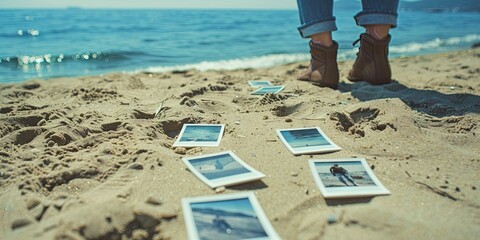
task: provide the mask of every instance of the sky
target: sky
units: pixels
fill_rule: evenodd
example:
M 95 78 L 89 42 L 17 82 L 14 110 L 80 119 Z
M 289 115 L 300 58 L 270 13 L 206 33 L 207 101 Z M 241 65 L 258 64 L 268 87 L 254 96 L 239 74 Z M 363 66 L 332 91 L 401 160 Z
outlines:
M 296 9 L 296 0 L 0 0 L 0 9 L 15 8 L 63 8 L 70 7 L 93 8 L 124 8 L 128 9 L 137 8 L 143 9 L 156 8 L 229 8 L 252 9 Z
M 353 162 L 334 162 L 336 163 L 341 167 L 345 168 L 347 171 L 352 172 L 361 171 L 365 171 L 365 169 L 361 162 L 360 161 L 357 161 Z M 323 173 L 329 173 L 330 171 L 330 167 L 332 167 L 334 163 L 332 162 L 326 162 L 324 163 L 320 162 L 316 162 L 315 165 L 318 172 Z

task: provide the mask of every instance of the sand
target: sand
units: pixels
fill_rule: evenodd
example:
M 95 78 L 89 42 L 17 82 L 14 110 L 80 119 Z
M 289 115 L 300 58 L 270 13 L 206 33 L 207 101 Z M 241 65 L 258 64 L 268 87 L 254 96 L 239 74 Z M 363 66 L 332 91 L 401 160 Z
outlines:
M 295 81 L 295 77 L 307 67 L 308 63 L 296 63 L 265 69 L 246 69 L 230 71 L 179 71 L 166 73 L 108 74 L 100 76 L 35 80 L 22 83 L 0 85 L 0 239 L 187 239 L 180 199 L 186 197 L 253 191 L 278 234 L 284 239 L 477 239 L 480 231 L 480 48 L 465 51 L 392 59 L 393 83 L 380 86 L 348 82 L 345 77 L 352 65 L 351 61 L 339 63 L 342 78 L 339 90 L 316 87 L 306 82 Z M 392 195 L 364 198 L 324 200 L 308 168 L 308 159 L 325 159 L 365 157 L 379 180 L 391 191 Z M 187 171 L 181 157 L 231 150 L 250 165 L 267 175 L 263 180 L 230 187 L 219 194 Z M 275 128 L 320 127 L 342 150 L 335 153 L 293 156 L 276 136 Z M 225 134 L 219 147 L 171 148 L 183 123 L 226 123 Z M 269 80 L 278 85 L 285 85 L 285 90 L 276 95 L 252 96 L 247 81 L 254 79 Z M 154 113 L 163 102 L 161 114 L 155 118 Z

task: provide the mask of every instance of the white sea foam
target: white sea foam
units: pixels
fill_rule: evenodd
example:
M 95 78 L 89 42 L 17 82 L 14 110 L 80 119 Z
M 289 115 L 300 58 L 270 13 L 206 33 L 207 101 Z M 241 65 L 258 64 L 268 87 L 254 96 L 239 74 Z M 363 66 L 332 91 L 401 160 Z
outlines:
M 248 68 L 261 68 L 284 64 L 288 63 L 301 61 L 305 61 L 309 59 L 309 54 L 272 54 L 263 56 L 247 58 L 236 59 L 215 61 L 203 61 L 198 63 L 181 65 L 173 66 L 166 66 L 150 67 L 144 70 L 148 72 L 164 72 L 176 70 L 180 70 L 195 69 L 202 71 L 213 70 L 230 70 Z
M 177 70 L 183 70 L 194 69 L 202 71 L 213 70 L 230 70 L 250 68 L 265 68 L 285 64 L 296 62 L 307 61 L 310 59 L 310 54 L 305 53 L 303 54 L 274 54 L 256 57 L 226 60 L 212 61 L 203 61 L 198 63 L 170 66 L 156 66 L 136 71 L 138 72 L 142 71 L 149 72 L 167 72 Z M 356 47 L 355 49 L 341 50 L 338 55 L 339 60 L 353 59 L 358 50 Z
M 417 43 L 413 42 L 398 46 L 390 46 L 390 53 L 398 54 L 409 53 L 415 53 L 420 52 L 426 50 L 433 50 L 453 46 L 480 41 L 480 34 L 470 34 L 462 37 L 455 37 L 444 39 L 436 38 L 432 40 L 425 42 L 421 43 Z
M 306 53 L 302 54 L 272 54 L 263 56 L 246 58 L 235 59 L 214 61 L 205 61 L 196 63 L 172 66 L 155 66 L 140 70 L 138 71 L 155 72 L 165 72 L 177 70 L 183 70 L 194 69 L 202 71 L 213 70 L 231 70 L 249 68 L 262 68 L 295 62 L 306 61 L 310 60 L 310 55 Z M 397 56 L 405 54 L 420 54 L 425 51 L 439 51 L 447 49 L 450 47 L 461 46 L 465 47 L 465 44 L 474 43 L 472 42 L 480 41 L 480 34 L 471 34 L 460 37 L 455 37 L 444 39 L 436 38 L 432 40 L 420 43 L 416 43 L 414 42 L 396 46 L 394 45 L 390 46 L 390 56 Z M 343 60 L 354 59 L 358 51 L 358 47 L 354 47 L 351 49 L 340 49 L 338 55 L 338 60 Z
M 249 68 L 263 68 L 296 62 L 307 61 L 310 59 L 310 54 L 305 53 L 303 54 L 274 54 L 256 57 L 226 60 L 212 61 L 204 61 L 197 63 L 172 66 L 158 66 L 146 68 L 138 71 L 155 72 L 165 72 L 177 70 L 182 70 L 195 69 L 200 71 L 215 70 L 231 70 Z M 352 59 L 354 57 L 358 50 L 357 48 L 353 49 L 343 50 L 339 51 L 338 58 L 340 60 Z

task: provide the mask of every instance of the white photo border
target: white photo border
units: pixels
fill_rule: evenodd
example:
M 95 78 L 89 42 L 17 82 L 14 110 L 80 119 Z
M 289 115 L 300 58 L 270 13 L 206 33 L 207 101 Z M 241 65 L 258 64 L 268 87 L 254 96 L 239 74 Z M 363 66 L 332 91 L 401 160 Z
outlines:
M 314 179 L 316 184 L 324 198 L 342 198 L 363 197 L 367 197 L 383 195 L 390 195 L 391 193 L 378 179 L 373 172 L 369 166 L 365 158 L 344 158 L 342 159 L 313 159 L 309 160 L 309 165 Z M 368 175 L 371 179 L 374 182 L 375 186 L 369 186 L 347 187 L 349 186 L 341 187 L 337 187 L 328 189 L 326 188 L 317 171 L 315 164 L 316 162 L 325 163 L 332 163 L 353 162 L 360 162 Z
M 222 138 L 224 134 L 225 124 L 191 124 L 185 123 L 187 124 L 183 124 L 181 131 L 177 137 L 176 141 L 174 142 L 173 147 L 215 147 L 219 146 Z M 192 141 L 188 142 L 184 141 L 180 141 L 187 127 L 202 127 L 204 126 L 219 126 L 221 127 L 217 138 L 217 141 L 213 142 L 199 141 Z
M 332 152 L 341 150 L 341 148 L 332 141 L 319 127 L 307 127 L 303 128 L 281 129 L 276 129 L 277 135 L 290 152 L 294 155 L 311 154 Z M 291 131 L 304 130 L 307 129 L 316 129 L 325 139 L 329 144 L 330 145 L 319 146 L 303 147 L 293 148 L 284 137 L 281 132 L 287 131 Z
M 252 167 L 242 160 L 236 155 L 231 151 L 225 151 L 216 153 L 197 156 L 191 157 L 185 157 L 181 160 L 186 164 L 188 168 L 194 175 L 211 188 L 216 188 L 221 186 L 225 186 L 225 187 L 239 184 L 254 181 L 259 180 L 265 177 L 265 175 Z M 230 156 L 243 167 L 245 168 L 250 172 L 238 174 L 233 175 L 212 180 L 208 179 L 193 166 L 189 161 L 196 160 L 217 156 L 224 155 L 227 154 Z
M 276 94 L 282 91 L 285 87 L 286 86 L 280 85 L 282 86 L 274 85 L 271 86 L 264 86 L 257 89 L 249 93 L 252 95 L 263 95 L 267 93 L 261 94 L 263 93 L 258 93 L 261 91 L 265 88 L 278 88 L 278 90 L 274 92 L 268 92 L 271 93 Z
M 199 240 L 198 230 L 195 224 L 191 206 L 192 203 L 212 202 L 229 200 L 242 199 L 248 199 L 254 211 L 264 230 L 268 236 L 267 238 L 253 238 L 258 240 L 263 239 L 281 240 L 262 208 L 254 193 L 250 191 L 251 192 L 244 192 L 229 194 L 215 195 L 194 197 L 186 198 L 182 198 L 181 200 L 184 216 L 186 226 L 189 240 Z

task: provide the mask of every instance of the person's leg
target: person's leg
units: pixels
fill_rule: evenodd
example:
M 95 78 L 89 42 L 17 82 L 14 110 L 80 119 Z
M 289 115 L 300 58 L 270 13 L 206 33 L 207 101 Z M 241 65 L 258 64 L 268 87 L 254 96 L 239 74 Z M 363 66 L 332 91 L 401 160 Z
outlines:
M 362 11 L 360 12 L 354 17 L 356 21 L 357 25 L 365 27 L 367 33 L 373 36 L 377 39 L 382 39 L 388 36 L 389 31 L 391 27 L 396 27 L 397 23 L 397 18 L 398 16 L 397 12 L 399 0 L 384 0 L 380 1 L 376 0 L 362 0 Z
M 354 181 L 352 177 L 347 173 L 346 175 L 345 173 L 345 178 L 355 186 L 357 186 L 357 185 Z
M 390 66 L 388 62 L 388 45 L 390 41 L 389 29 L 397 26 L 397 18 L 398 0 L 384 0 L 380 1 L 372 0 L 362 0 L 363 10 L 355 16 L 357 25 L 365 27 L 366 33 L 360 35 L 360 42 L 361 46 L 354 65 L 347 78 L 352 81 L 366 81 L 375 84 L 382 84 L 391 82 L 391 73 Z
M 323 33 L 319 33 L 311 35 L 310 37 L 313 43 L 326 46 L 329 47 L 333 46 L 334 44 L 332 37 L 332 32 L 321 32 Z
M 380 1 L 376 0 L 362 0 L 362 11 L 357 14 L 354 18 L 358 26 L 379 25 L 387 25 L 392 27 L 396 27 L 398 14 L 397 13 L 398 8 L 399 0 L 384 0 Z
M 336 175 L 340 182 L 341 182 L 347 186 L 349 186 L 344 179 L 343 180 L 342 174 L 337 173 Z
M 299 13 L 301 25 L 298 29 L 302 37 L 305 38 L 311 37 L 313 35 L 322 33 L 327 32 L 331 32 L 337 30 L 335 19 L 333 15 L 333 0 L 297 0 L 297 2 Z
M 335 17 L 333 17 L 333 0 L 297 0 L 301 24 L 301 25 L 298 29 L 302 37 L 311 39 L 309 44 L 311 52 L 311 62 L 309 68 L 297 78 L 299 80 L 310 81 L 314 84 L 323 87 L 337 88 L 339 79 L 338 68 L 336 60 L 338 45 L 335 41 L 333 41 L 331 32 L 337 30 L 335 22 Z
M 366 33 L 370 35 L 379 40 L 382 39 L 386 38 L 388 36 L 391 25 L 382 24 L 384 25 L 377 24 L 373 24 L 375 25 L 367 25 L 365 26 L 366 30 Z

